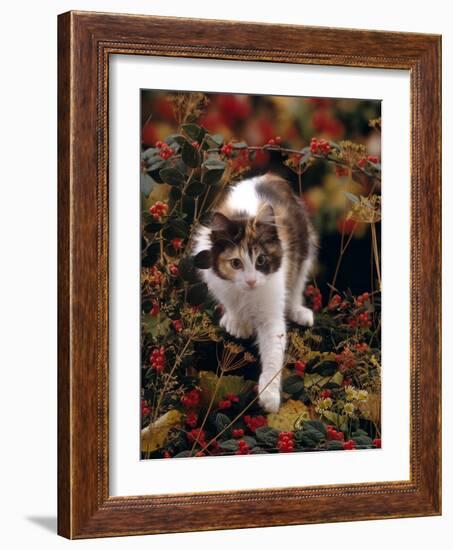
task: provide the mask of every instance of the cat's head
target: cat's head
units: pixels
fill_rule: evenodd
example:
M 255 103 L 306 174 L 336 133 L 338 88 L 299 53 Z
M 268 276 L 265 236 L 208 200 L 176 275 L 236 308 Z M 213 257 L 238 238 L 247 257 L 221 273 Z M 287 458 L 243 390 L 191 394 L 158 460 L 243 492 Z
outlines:
M 202 252 L 200 257 L 210 261 L 204 262 L 204 267 L 211 267 L 219 278 L 230 281 L 243 290 L 249 291 L 261 286 L 268 280 L 269 276 L 280 268 L 283 254 L 282 245 L 277 231 L 273 209 L 270 205 L 265 204 L 254 218 L 244 214 L 236 214 L 229 217 L 220 212 L 214 212 L 210 225 L 211 230 L 210 237 L 212 245 L 211 250 Z

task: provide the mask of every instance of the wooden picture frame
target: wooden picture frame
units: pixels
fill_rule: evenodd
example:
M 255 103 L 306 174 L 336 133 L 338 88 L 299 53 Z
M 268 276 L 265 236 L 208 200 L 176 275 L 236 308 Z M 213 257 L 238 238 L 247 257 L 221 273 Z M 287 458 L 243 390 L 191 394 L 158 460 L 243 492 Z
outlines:
M 80 12 L 70 12 L 59 16 L 58 27 L 59 64 L 58 145 L 59 270 L 58 423 L 58 533 L 69 538 L 80 538 L 341 521 L 437 515 L 441 514 L 441 387 L 440 368 L 441 346 L 441 217 L 441 38 L 436 35 L 339 29 Z M 410 370 L 411 406 L 410 481 L 169 495 L 123 497 L 109 496 L 108 443 L 109 439 L 108 242 L 108 118 L 109 58 L 110 54 L 189 57 L 410 70 L 411 118 L 411 282 Z

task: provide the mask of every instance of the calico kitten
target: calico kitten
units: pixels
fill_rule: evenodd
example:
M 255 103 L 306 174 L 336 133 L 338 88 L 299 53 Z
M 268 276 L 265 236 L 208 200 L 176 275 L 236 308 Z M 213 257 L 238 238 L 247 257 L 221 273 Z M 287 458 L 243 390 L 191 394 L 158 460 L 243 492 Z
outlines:
M 259 380 L 260 403 L 267 412 L 277 412 L 280 405 L 281 371 L 283 367 L 286 342 L 285 318 L 305 326 L 313 326 L 313 312 L 304 306 L 303 291 L 315 255 L 316 238 L 302 202 L 292 191 L 288 183 L 277 175 L 267 174 L 262 176 L 244 180 L 229 189 L 214 213 L 208 226 L 199 226 L 195 235 L 193 251 L 196 265 L 203 268 L 200 272 L 210 291 L 225 310 L 219 324 L 230 334 L 239 338 L 248 338 L 256 334 L 261 361 L 262 370 Z

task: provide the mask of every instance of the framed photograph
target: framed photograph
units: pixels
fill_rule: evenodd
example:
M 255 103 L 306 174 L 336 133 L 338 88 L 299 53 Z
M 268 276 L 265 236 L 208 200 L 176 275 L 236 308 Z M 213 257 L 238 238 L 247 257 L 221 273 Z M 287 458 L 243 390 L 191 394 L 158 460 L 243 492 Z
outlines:
M 58 528 L 61 536 L 78 538 L 433 515 L 441 514 L 440 247 L 440 179 L 441 129 L 440 37 L 431 35 L 78 12 L 59 15 L 59 503 Z

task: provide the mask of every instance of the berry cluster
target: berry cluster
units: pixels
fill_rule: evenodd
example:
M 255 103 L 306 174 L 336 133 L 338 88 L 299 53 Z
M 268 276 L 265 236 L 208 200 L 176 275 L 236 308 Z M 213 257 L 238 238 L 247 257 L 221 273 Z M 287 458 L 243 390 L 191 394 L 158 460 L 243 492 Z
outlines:
M 206 440 L 206 432 L 200 428 L 194 428 L 187 433 L 187 437 L 190 442 L 193 442 L 198 441 L 199 444 L 203 447 L 205 447 L 207 443 Z M 195 456 L 204 456 L 198 454 Z
M 142 416 L 146 416 L 150 414 L 152 410 L 149 406 L 147 401 L 146 400 L 142 400 L 141 403 L 141 412 Z
M 172 320 L 172 325 L 175 331 L 177 332 L 181 332 L 183 329 L 182 321 L 179 319 L 175 320 Z
M 152 216 L 154 220 L 159 221 L 167 214 L 168 210 L 168 206 L 167 204 L 160 201 L 158 201 L 150 207 L 149 211 Z
M 239 439 L 239 438 L 243 437 L 244 433 L 244 430 L 242 429 L 234 429 L 233 428 L 232 433 L 233 438 Z
M 331 397 L 332 395 L 332 391 L 329 389 L 325 389 L 321 391 L 320 394 L 319 394 L 322 399 L 326 399 Z
M 361 342 L 363 343 L 356 343 L 355 345 L 355 349 L 360 352 L 366 352 L 369 348 L 368 344 L 365 342 Z
M 305 361 L 297 360 L 294 365 L 295 371 L 298 375 L 302 376 L 304 375 L 307 363 Z
M 311 298 L 311 306 L 314 312 L 319 311 L 322 307 L 322 295 L 319 289 L 313 285 L 308 285 L 305 291 L 306 296 Z
M 379 161 L 378 157 L 374 156 L 366 156 L 368 157 L 363 157 L 357 161 L 357 165 L 361 168 L 364 168 L 368 162 L 375 164 L 377 164 Z
M 198 421 L 198 417 L 197 413 L 193 412 L 188 412 L 187 414 L 186 412 L 185 421 L 186 423 L 189 427 L 194 428 L 196 427 Z
M 283 139 L 279 136 L 274 137 L 276 138 L 272 138 L 268 140 L 267 144 L 270 145 L 280 145 L 282 140 Z
M 233 145 L 230 143 L 223 145 L 220 150 L 221 154 L 225 155 L 227 157 L 231 156 L 233 151 Z
M 319 140 L 315 137 L 314 136 L 311 140 L 310 146 L 310 150 L 313 154 L 328 155 L 331 151 L 331 147 L 328 141 L 322 138 Z
M 343 373 L 348 370 L 353 368 L 355 365 L 355 357 L 353 351 L 349 347 L 345 347 L 343 351 L 335 356 L 336 363 L 339 363 L 339 372 Z
M 233 403 L 235 403 L 239 402 L 239 397 L 234 394 L 230 393 L 229 393 L 225 395 L 225 399 L 219 401 L 218 408 L 221 409 L 227 409 L 231 407 Z
M 175 264 L 169 264 L 168 267 L 169 272 L 171 276 L 176 277 L 179 275 L 179 269 L 177 265 Z
M 280 432 L 278 439 L 277 446 L 278 450 L 283 453 L 288 452 L 294 452 L 294 432 Z
M 361 328 L 370 328 L 372 323 L 368 312 L 364 312 L 352 317 L 348 320 L 348 326 L 353 329 L 358 327 Z
M 362 293 L 364 294 L 359 295 L 356 299 L 357 306 L 361 307 L 365 305 L 366 303 L 370 301 L 370 294 L 367 292 Z
M 338 177 L 345 177 L 349 176 L 349 168 L 346 166 L 338 165 L 338 163 L 335 167 L 335 172 Z
M 158 372 L 162 372 L 164 370 L 165 364 L 165 350 L 163 346 L 154 349 L 151 354 L 150 361 L 152 368 Z
M 161 141 L 157 141 L 156 144 L 156 148 L 160 149 L 159 150 L 159 155 L 162 159 L 166 160 L 173 156 L 174 152 L 174 150 L 166 143 Z
M 329 425 L 327 427 L 327 439 L 329 440 L 344 441 L 344 436 L 343 432 L 336 430 L 333 426 Z
M 171 246 L 176 250 L 182 249 L 183 239 L 179 238 L 174 238 L 170 240 L 170 242 Z
M 236 452 L 237 455 L 243 455 L 250 454 L 250 448 L 246 441 L 244 440 L 239 440 L 238 443 L 238 449 Z
M 195 407 L 199 404 L 200 400 L 200 392 L 199 390 L 194 388 L 188 392 L 181 398 L 181 402 L 184 407 L 187 408 L 191 408 Z
M 330 300 L 328 304 L 328 310 L 331 311 L 332 311 L 338 308 L 342 302 L 342 298 L 337 294 L 335 294 Z
M 356 444 L 354 440 L 349 440 L 343 443 L 343 449 L 346 450 L 352 450 L 356 448 Z
M 266 426 L 267 424 L 267 418 L 264 416 L 259 415 L 253 417 L 249 415 L 245 415 L 247 416 L 244 416 L 244 421 L 247 427 L 250 431 L 254 433 L 259 427 Z

